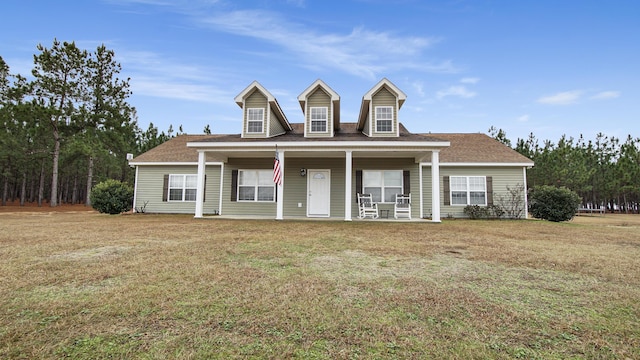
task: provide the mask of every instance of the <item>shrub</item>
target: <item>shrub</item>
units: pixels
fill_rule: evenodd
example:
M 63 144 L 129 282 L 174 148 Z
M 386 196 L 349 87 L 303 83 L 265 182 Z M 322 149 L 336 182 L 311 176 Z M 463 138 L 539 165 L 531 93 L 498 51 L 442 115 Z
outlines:
M 487 208 L 488 213 L 493 217 L 499 219 L 503 217 L 506 213 L 506 212 L 502 206 L 498 205 L 489 205 Z
M 495 213 L 497 218 L 504 217 L 511 219 L 521 219 L 525 213 L 525 205 L 524 196 L 525 192 L 524 185 L 520 184 L 516 184 L 514 187 L 506 186 L 507 192 L 504 194 L 500 194 L 494 195 L 495 206 L 499 208 Z
M 530 194 L 530 199 L 529 210 L 533 217 L 556 222 L 566 221 L 572 219 L 576 213 L 581 200 L 576 193 L 565 187 L 556 187 L 544 185 L 544 186 L 535 187 Z
M 109 179 L 94 186 L 90 196 L 92 207 L 101 213 L 116 214 L 131 210 L 134 192 L 132 187 L 117 180 Z
M 489 215 L 489 211 L 486 207 L 482 207 L 478 205 L 467 205 L 463 210 L 464 214 L 465 214 L 471 219 L 476 219 L 487 218 Z

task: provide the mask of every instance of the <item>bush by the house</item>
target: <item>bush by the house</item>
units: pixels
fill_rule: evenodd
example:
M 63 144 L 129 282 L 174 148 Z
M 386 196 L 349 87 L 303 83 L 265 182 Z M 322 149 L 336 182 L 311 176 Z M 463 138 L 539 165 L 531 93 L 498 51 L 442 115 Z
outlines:
M 566 221 L 572 219 L 576 213 L 581 200 L 576 193 L 565 187 L 556 187 L 545 185 L 543 186 L 535 187 L 530 194 L 529 210 L 533 217 L 556 222 Z
M 463 210 L 464 214 L 468 216 L 471 219 L 478 219 L 487 218 L 489 215 L 489 211 L 487 207 L 483 207 L 478 205 L 467 205 Z
M 134 192 L 132 187 L 125 183 L 112 179 L 108 179 L 94 186 L 90 196 L 92 207 L 101 213 L 114 214 L 119 214 L 123 212 L 131 210 Z

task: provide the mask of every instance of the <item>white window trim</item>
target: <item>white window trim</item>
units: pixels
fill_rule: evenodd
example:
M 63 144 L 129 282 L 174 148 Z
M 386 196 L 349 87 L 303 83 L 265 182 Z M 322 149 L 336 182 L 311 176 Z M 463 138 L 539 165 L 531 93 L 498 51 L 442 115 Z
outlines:
M 375 203 L 388 204 L 393 203 L 396 201 L 390 202 L 384 202 L 385 196 L 385 188 L 393 186 L 385 186 L 384 181 L 384 172 L 396 172 L 400 173 L 401 181 L 401 194 L 404 194 L 404 177 L 403 170 L 363 170 L 362 179 L 362 184 L 363 192 L 366 193 L 365 188 L 365 179 L 366 173 L 374 172 L 378 172 L 382 173 L 381 179 L 382 183 L 380 187 L 381 187 L 381 201 Z
M 450 182 L 449 192 L 450 202 L 451 206 L 466 206 L 470 205 L 487 206 L 487 189 L 486 176 L 449 176 Z M 453 197 L 454 190 L 452 190 L 453 178 L 465 178 L 466 182 L 466 204 L 454 204 Z M 484 182 L 484 204 L 471 204 L 470 199 L 471 201 L 471 192 L 481 192 L 479 191 L 470 189 L 470 178 L 482 178 Z M 462 190 L 455 190 L 457 192 L 462 192 Z
M 187 176 L 192 176 L 197 178 L 197 174 L 169 174 L 169 180 L 167 188 L 167 202 L 195 202 L 197 195 L 197 180 L 194 187 L 186 187 L 187 182 L 186 180 Z M 182 187 L 180 188 L 171 186 L 171 181 L 173 177 L 182 177 Z M 181 189 L 181 199 L 171 199 L 171 189 Z M 186 194 L 186 190 L 191 189 L 196 191 L 196 195 L 193 200 L 185 200 Z
M 240 181 L 242 172 L 255 172 L 258 179 L 260 172 L 265 172 L 268 179 L 273 179 L 273 169 L 238 169 L 238 181 L 236 190 L 237 198 L 237 202 L 257 203 L 272 203 L 276 202 L 276 188 L 275 183 L 271 182 L 270 181 L 270 185 L 259 185 L 259 182 L 253 185 L 254 189 L 254 200 L 243 200 L 240 198 L 241 194 L 240 189 L 241 186 L 248 187 L 252 185 L 241 185 Z M 258 200 L 258 187 L 271 187 L 273 190 L 273 200 Z
M 263 108 L 247 108 L 247 127 L 246 129 L 247 133 L 252 134 L 260 134 L 264 133 L 264 118 L 265 109 Z M 250 113 L 254 111 L 259 110 L 261 115 L 261 119 L 259 120 L 254 119 L 250 119 Z M 250 124 L 252 123 L 260 123 L 260 131 L 250 131 L 251 127 Z
M 394 123 L 394 113 L 393 106 L 376 106 L 374 110 L 375 112 L 374 127 L 375 125 L 375 132 L 380 133 L 393 133 Z M 390 130 L 380 130 L 378 127 L 378 121 L 389 121 L 391 122 L 391 126 Z M 384 118 L 386 119 L 381 119 L 378 117 L 380 113 L 379 109 L 390 109 L 390 115 L 391 115 L 390 119 Z
M 328 117 L 329 111 L 328 107 L 310 107 L 309 110 L 309 132 L 312 133 L 327 133 L 329 129 L 328 122 Z M 313 110 L 316 109 L 324 109 L 325 113 L 325 115 L 324 119 L 313 119 Z M 324 120 L 325 130 L 313 130 L 313 123 L 314 121 L 319 122 Z

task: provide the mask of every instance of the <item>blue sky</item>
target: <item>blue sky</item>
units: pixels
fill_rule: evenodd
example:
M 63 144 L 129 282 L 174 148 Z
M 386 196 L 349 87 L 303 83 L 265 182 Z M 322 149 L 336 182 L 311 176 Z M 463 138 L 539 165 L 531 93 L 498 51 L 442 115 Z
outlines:
M 114 51 L 123 68 L 122 77 L 129 77 L 133 95 L 129 102 L 137 108 L 139 126 L 145 130 L 151 121 L 161 130 L 181 125 L 186 133 L 199 134 L 208 123 L 215 133 L 240 133 L 241 110 L 232 99 L 255 79 L 276 96 L 290 122 L 302 122 L 302 113 L 296 97 L 320 77 L 341 96 L 342 122 L 356 122 L 362 96 L 385 76 L 408 95 L 398 119 L 412 132 L 487 132 L 490 126 L 504 129 L 512 142 L 533 132 L 538 139 L 557 141 L 562 134 L 592 138 L 599 132 L 615 137 L 640 137 L 640 1 L 544 0 L 529 1 L 453 0 L 343 0 L 339 1 L 301 0 L 121 0 L 84 1 L 4 0 L 0 28 L 0 53 L 14 74 L 30 75 L 37 43 L 50 48 L 53 40 L 74 41 L 80 47 L 92 51 L 101 43 Z

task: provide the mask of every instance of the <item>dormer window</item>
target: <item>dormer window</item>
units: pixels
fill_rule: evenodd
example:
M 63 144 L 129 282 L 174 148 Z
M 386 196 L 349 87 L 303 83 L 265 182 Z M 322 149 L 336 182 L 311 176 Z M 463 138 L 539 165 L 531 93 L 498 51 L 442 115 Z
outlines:
M 328 107 L 310 107 L 311 115 L 311 132 L 327 132 L 328 111 Z
M 375 118 L 376 132 L 393 132 L 393 106 L 379 106 L 375 108 Z
M 247 133 L 263 133 L 264 115 L 264 108 L 247 108 Z

